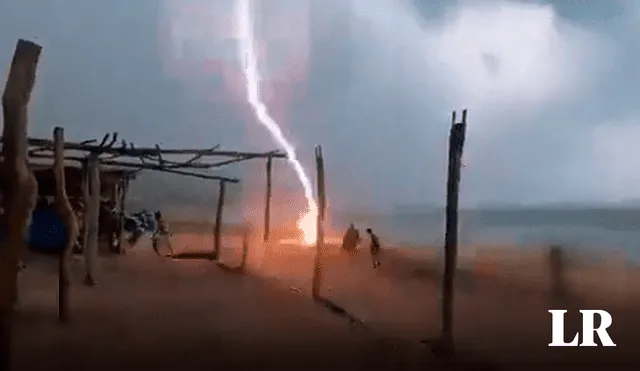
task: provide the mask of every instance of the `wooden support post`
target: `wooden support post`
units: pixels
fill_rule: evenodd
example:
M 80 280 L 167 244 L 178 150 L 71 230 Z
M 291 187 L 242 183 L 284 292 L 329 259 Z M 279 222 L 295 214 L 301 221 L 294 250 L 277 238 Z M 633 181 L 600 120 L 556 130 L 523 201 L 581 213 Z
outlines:
M 453 333 L 454 289 L 454 281 L 457 261 L 458 227 L 458 207 L 461 160 L 466 133 L 466 127 L 467 109 L 462 111 L 462 123 L 456 123 L 456 115 L 453 111 L 449 142 L 448 167 L 448 174 L 446 196 L 446 219 L 444 253 L 444 277 L 442 289 L 442 321 L 441 338 L 438 344 L 440 353 L 449 354 L 454 353 Z
M 90 202 L 89 180 L 87 159 L 85 158 L 82 162 L 82 202 L 83 206 L 82 213 L 82 245 L 83 253 L 86 253 L 86 247 L 88 243 L 88 231 L 87 227 L 89 223 L 89 217 L 88 213 Z
M 317 146 L 315 149 L 315 154 L 317 174 L 317 199 L 316 204 L 317 208 L 316 229 L 317 233 L 316 240 L 316 254 L 314 264 L 314 272 L 312 282 L 312 296 L 317 299 L 320 298 L 320 290 L 322 278 L 322 267 L 324 244 L 324 224 L 326 205 L 325 184 L 324 163 L 321 146 Z
M 224 203 L 225 199 L 226 187 L 225 181 L 219 181 L 219 192 L 217 206 L 216 211 L 214 231 L 214 248 L 212 256 L 212 260 L 218 260 L 220 252 L 221 244 L 221 236 L 222 218 Z
M 84 250 L 86 273 L 84 283 L 89 286 L 95 285 L 96 261 L 98 250 L 100 198 L 100 189 L 99 160 L 95 154 L 90 154 L 87 159 L 87 177 L 88 199 L 85 203 L 85 239 Z
M 270 232 L 270 214 L 271 206 L 272 184 L 272 169 L 273 157 L 269 156 L 266 162 L 266 196 L 264 218 L 264 230 L 263 241 L 268 243 Z
M 118 237 L 119 239 L 118 243 L 119 253 L 124 254 L 125 253 L 124 244 L 125 240 L 124 235 L 124 216 L 126 209 L 125 207 L 126 203 L 126 197 L 128 190 L 129 183 L 129 179 L 127 178 L 122 181 L 121 185 L 119 205 L 119 227 L 120 229 Z
M 109 251 L 116 254 L 120 253 L 119 242 L 120 222 L 120 218 L 109 215 L 109 217 L 104 219 L 109 221 L 108 225 L 106 226 L 108 230 L 108 237 Z M 120 181 L 119 181 L 112 185 L 110 199 L 110 212 L 114 208 L 119 209 L 119 204 L 120 194 L 121 190 Z
M 249 245 L 249 233 L 247 229 L 246 228 L 243 232 L 242 249 L 242 253 L 240 267 L 241 270 L 244 271 L 246 265 L 248 253 Z
M 549 259 L 549 265 L 551 288 L 551 298 L 555 300 L 563 298 L 566 294 L 566 285 L 564 277 L 565 269 L 565 256 L 563 248 L 558 245 L 553 245 L 549 247 L 548 257 Z
M 27 165 L 28 155 L 27 131 L 28 127 L 28 106 L 35 81 L 38 62 L 42 46 L 21 39 L 17 42 L 2 98 L 3 116 L 4 121 L 2 154 L 4 159 L 2 166 L 2 175 L 8 182 L 2 189 L 2 200 L 4 211 L 1 222 L 3 234 L 0 244 L 0 371 L 11 370 L 11 335 L 13 314 L 17 291 L 17 282 L 18 264 L 21 254 L 26 248 L 25 240 L 31 215 L 36 203 L 38 188 L 37 181 Z
M 64 249 L 59 256 L 59 269 L 58 274 L 59 278 L 58 299 L 58 317 L 60 321 L 65 322 L 69 319 L 69 297 L 68 293 L 70 284 L 70 263 L 73 247 L 78 237 L 79 231 L 77 219 L 72 207 L 67 196 L 64 161 L 64 132 L 62 127 L 56 127 L 53 132 L 55 157 L 53 166 L 56 182 L 56 188 L 55 199 L 56 209 L 62 220 L 66 229 L 67 237 L 66 243 Z

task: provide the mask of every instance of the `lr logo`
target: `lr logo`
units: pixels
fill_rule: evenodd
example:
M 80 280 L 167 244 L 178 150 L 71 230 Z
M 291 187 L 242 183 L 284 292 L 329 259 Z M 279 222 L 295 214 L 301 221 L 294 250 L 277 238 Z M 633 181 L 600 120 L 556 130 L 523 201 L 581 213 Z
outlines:
M 554 347 L 588 347 L 597 346 L 594 335 L 597 334 L 603 346 L 615 347 L 616 345 L 612 340 L 606 329 L 612 325 L 612 317 L 609 312 L 602 310 L 580 310 L 582 317 L 582 342 L 579 343 L 580 333 L 576 333 L 572 341 L 567 343 L 564 338 L 564 316 L 567 310 L 549 310 L 552 316 L 552 342 L 547 346 Z M 595 318 L 597 314 L 601 321 L 597 329 L 595 327 Z

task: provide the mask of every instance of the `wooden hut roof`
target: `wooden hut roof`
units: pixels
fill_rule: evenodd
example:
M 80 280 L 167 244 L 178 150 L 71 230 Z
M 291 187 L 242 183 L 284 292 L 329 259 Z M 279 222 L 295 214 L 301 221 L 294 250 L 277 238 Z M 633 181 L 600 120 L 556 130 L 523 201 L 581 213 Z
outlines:
M 52 166 L 54 160 L 39 158 L 30 158 L 29 165 L 33 172 L 38 182 L 39 195 L 44 196 L 51 196 L 55 195 L 55 178 Z M 134 179 L 136 174 L 139 170 L 135 169 L 123 168 L 101 165 L 100 168 L 101 193 L 106 196 L 110 195 L 110 191 L 119 181 L 127 179 Z M 67 192 L 70 197 L 82 197 L 82 165 L 76 161 L 65 161 L 65 174 L 67 186 Z M 0 182 L 4 183 L 7 180 L 0 176 Z

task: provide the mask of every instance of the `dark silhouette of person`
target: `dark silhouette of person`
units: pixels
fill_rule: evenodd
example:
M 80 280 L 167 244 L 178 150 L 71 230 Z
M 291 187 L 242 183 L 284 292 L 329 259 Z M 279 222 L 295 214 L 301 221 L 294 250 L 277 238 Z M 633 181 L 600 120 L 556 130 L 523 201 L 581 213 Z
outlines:
M 366 231 L 368 235 L 369 233 L 370 239 L 370 250 L 372 258 L 372 262 L 373 268 L 376 268 L 380 266 L 380 264 L 379 255 L 381 246 L 380 244 L 379 237 L 374 233 L 373 232 L 371 228 L 367 228 Z
M 168 224 L 164 219 L 160 211 L 156 211 L 154 214 L 156 228 L 152 237 L 152 246 L 154 251 L 159 255 L 160 255 L 158 247 L 161 238 L 167 246 L 170 252 L 167 256 L 172 256 L 174 253 L 169 238 L 170 234 Z
M 351 252 L 355 251 L 357 246 L 360 241 L 360 237 L 359 232 L 355 227 L 353 223 L 351 223 L 345 233 L 342 244 L 342 248 L 344 251 Z

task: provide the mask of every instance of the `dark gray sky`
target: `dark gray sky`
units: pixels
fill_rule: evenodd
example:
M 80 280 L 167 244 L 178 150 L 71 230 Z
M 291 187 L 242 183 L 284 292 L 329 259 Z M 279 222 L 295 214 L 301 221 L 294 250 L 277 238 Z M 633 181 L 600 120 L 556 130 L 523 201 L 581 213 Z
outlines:
M 441 203 L 444 197 L 447 134 L 452 110 L 469 108 L 468 140 L 464 158 L 462 197 L 464 203 L 502 202 L 613 201 L 640 197 L 639 94 L 640 7 L 632 1 L 541 1 L 301 0 L 295 3 L 315 2 L 305 29 L 294 21 L 308 16 L 303 6 L 292 4 L 290 0 L 270 0 L 274 7 L 262 11 L 260 37 L 266 41 L 262 67 L 274 76 L 265 77 L 265 95 L 274 101 L 288 100 L 276 110 L 306 167 L 312 166 L 313 144 L 324 145 L 330 202 L 335 209 L 369 207 L 388 208 L 401 204 Z M 256 147 L 273 149 L 274 145 L 241 104 L 242 90 L 211 94 L 211 85 L 222 86 L 216 73 L 200 68 L 177 74 L 169 68 L 180 40 L 189 39 L 191 58 L 234 60 L 234 42 L 211 34 L 225 29 L 214 13 L 178 19 L 179 9 L 190 3 L 206 8 L 206 4 L 234 4 L 227 0 L 192 1 L 0 0 L 0 65 L 8 66 L 16 38 L 36 38 L 44 47 L 33 106 L 31 133 L 49 136 L 54 125 L 64 125 L 71 138 L 101 137 L 105 131 L 117 131 L 137 143 L 196 146 L 220 143 L 226 148 Z M 293 52 L 305 54 L 306 79 L 284 94 L 277 82 L 285 55 Z M 292 172 L 279 166 L 279 186 L 298 187 Z M 288 35 L 288 42 L 278 44 L 270 33 Z M 162 33 L 172 24 L 173 34 Z

